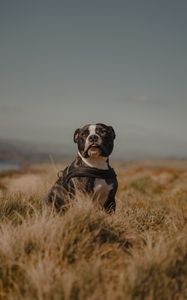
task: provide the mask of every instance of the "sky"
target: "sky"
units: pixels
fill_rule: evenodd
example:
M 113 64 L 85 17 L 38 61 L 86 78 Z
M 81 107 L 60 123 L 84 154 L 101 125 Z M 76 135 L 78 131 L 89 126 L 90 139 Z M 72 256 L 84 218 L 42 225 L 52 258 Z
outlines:
M 182 157 L 187 156 L 187 1 L 159 0 L 155 1 L 149 0 L 122 0 L 69 1 L 57 0 L 34 1 L 23 0 L 11 1 L 0 1 L 0 138 L 28 141 L 39 143 L 61 144 L 64 148 L 74 149 L 72 138 L 75 129 L 89 123 L 102 122 L 113 126 L 116 132 L 115 155 Z

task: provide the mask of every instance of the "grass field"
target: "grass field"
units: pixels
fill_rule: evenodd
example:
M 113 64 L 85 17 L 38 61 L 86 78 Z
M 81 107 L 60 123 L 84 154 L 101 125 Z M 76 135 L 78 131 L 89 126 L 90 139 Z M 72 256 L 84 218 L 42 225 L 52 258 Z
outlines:
M 42 208 L 42 199 L 56 178 L 56 170 L 53 166 L 47 165 L 35 166 L 23 173 L 1 173 L 0 178 L 0 299 L 10 300 L 23 299 L 53 300 L 70 299 L 74 300 L 83 299 L 95 300 L 130 299 L 187 299 L 187 162 L 152 161 L 154 162 L 131 162 L 114 164 L 118 175 L 119 187 L 117 198 L 117 209 L 115 215 L 110 216 L 93 208 L 91 201 L 88 197 L 79 196 L 64 216 L 48 212 Z

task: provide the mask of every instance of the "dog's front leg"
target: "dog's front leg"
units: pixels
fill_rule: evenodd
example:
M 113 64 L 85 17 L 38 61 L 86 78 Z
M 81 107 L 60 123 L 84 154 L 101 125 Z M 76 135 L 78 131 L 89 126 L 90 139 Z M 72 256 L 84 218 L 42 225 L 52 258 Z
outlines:
M 62 185 L 58 183 L 58 180 L 51 189 L 48 194 L 45 200 L 45 202 L 48 206 L 52 207 L 57 211 L 64 211 L 68 203 L 66 195 L 67 193 Z
M 116 208 L 115 194 L 111 192 L 108 197 L 108 198 L 104 204 L 104 208 L 106 212 L 110 214 L 115 212 Z

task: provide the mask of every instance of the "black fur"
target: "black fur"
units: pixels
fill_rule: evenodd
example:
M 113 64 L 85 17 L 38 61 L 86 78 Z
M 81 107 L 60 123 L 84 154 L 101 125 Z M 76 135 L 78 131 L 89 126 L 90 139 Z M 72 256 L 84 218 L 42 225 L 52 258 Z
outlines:
M 74 170 L 78 170 L 82 167 L 85 167 L 87 169 L 94 169 L 88 167 L 83 161 L 79 155 L 78 155 L 74 161 L 62 172 L 60 172 L 59 178 L 52 187 L 49 192 L 46 199 L 46 203 L 54 207 L 58 211 L 64 211 L 69 203 L 75 196 L 76 188 L 87 194 L 93 195 L 94 190 L 94 186 L 96 178 L 92 177 L 78 177 L 70 178 L 70 180 L 66 181 L 67 176 Z M 96 123 L 96 134 L 100 137 L 100 141 L 98 145 L 100 148 L 101 156 L 107 157 L 111 154 L 114 145 L 115 133 L 112 127 L 101 123 Z M 115 196 L 117 189 L 118 185 L 116 177 L 114 172 L 114 176 L 104 177 L 103 178 L 108 185 L 112 184 L 112 190 L 109 191 L 108 197 L 103 206 L 106 212 L 115 211 L 116 204 L 115 200 Z M 74 142 L 77 143 L 79 151 L 83 157 L 88 157 L 88 151 L 85 151 L 85 143 L 87 138 L 89 134 L 89 126 L 91 125 L 87 125 L 82 128 L 77 129 L 74 134 Z M 97 169 L 93 168 L 98 172 L 102 173 L 102 170 Z M 109 170 L 112 170 L 108 163 Z

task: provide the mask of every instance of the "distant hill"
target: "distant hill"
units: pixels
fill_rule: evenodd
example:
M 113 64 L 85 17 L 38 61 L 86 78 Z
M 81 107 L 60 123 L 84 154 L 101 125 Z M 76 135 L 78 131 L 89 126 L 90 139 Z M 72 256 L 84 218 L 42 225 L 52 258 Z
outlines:
M 45 161 L 49 161 L 51 156 L 56 160 L 60 160 L 65 159 L 71 156 L 72 152 L 72 149 L 68 149 L 67 146 L 62 145 L 54 145 L 42 143 L 36 143 L 21 141 L 5 139 L 0 139 L 0 160 L 9 160 L 26 161 L 30 162 L 39 161 L 37 162 Z
M 55 144 L 46 143 L 38 142 L 39 143 L 34 142 L 9 139 L 0 138 L 0 160 L 15 160 L 21 162 L 49 162 L 52 158 L 56 161 L 68 159 L 74 157 L 77 151 L 76 145 L 73 143 L 69 146 L 63 143 Z M 178 159 L 182 159 L 186 160 L 186 157 L 182 157 L 174 156 L 168 154 L 167 156 L 161 155 L 157 155 L 148 150 L 143 150 L 136 147 L 133 147 L 126 145 L 125 149 L 120 147 L 117 143 L 114 148 L 114 150 L 111 157 L 120 160 L 126 160 L 149 159 L 168 159 L 173 160 Z

